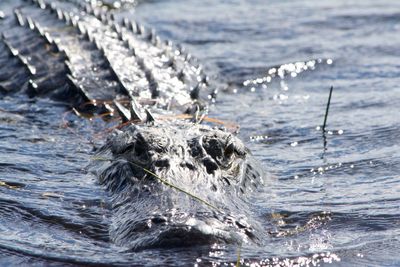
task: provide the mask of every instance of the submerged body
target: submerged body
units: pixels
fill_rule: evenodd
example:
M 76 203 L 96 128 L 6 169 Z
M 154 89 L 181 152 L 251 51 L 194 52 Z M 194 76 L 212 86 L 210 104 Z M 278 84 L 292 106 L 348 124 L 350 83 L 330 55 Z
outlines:
M 151 31 L 146 30 L 139 24 L 124 20 L 120 22 L 114 20 L 108 13 L 89 5 L 81 10 L 79 5 L 63 2 L 34 1 L 14 8 L 14 15 L 9 14 L 2 23 L 2 52 L 1 59 L 6 70 L 0 80 L 0 88 L 3 94 L 24 90 L 31 96 L 46 96 L 62 100 L 74 107 L 77 112 L 106 113 L 125 121 L 142 121 L 139 125 L 132 124 L 115 132 L 105 143 L 94 158 L 91 169 L 110 193 L 112 200 L 112 212 L 109 238 L 118 245 L 135 250 L 147 248 L 225 243 L 260 242 L 261 237 L 254 233 L 258 227 L 256 221 L 252 220 L 247 195 L 263 183 L 261 171 L 241 141 L 227 131 L 189 121 L 174 120 L 170 122 L 153 119 L 164 114 L 176 114 L 182 112 L 203 112 L 207 110 L 206 99 L 212 99 L 215 93 L 207 93 L 208 79 L 202 72 L 201 66 L 195 65 L 190 55 L 183 53 L 182 49 L 176 49 L 168 42 L 164 43 Z

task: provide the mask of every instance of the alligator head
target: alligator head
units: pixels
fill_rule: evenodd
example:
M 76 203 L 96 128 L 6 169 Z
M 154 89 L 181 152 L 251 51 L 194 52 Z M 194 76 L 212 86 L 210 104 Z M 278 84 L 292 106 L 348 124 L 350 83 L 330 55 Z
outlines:
M 257 242 L 254 232 L 254 225 L 247 222 L 249 209 L 246 200 L 246 195 L 262 183 L 262 176 L 248 150 L 239 139 L 227 132 L 207 126 L 175 121 L 173 125 L 166 122 L 153 125 L 132 125 L 121 131 L 115 132 L 98 152 L 93 165 L 100 182 L 106 186 L 111 193 L 113 212 L 110 234 L 111 238 L 116 244 L 135 249 L 141 249 L 151 247 L 162 247 L 211 244 L 216 243 L 230 243 Z

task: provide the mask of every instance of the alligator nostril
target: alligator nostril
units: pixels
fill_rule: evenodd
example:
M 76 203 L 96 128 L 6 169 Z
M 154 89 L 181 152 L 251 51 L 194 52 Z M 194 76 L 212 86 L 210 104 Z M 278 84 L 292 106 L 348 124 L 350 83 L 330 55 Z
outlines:
M 203 161 L 204 166 L 206 167 L 207 173 L 211 174 L 215 173 L 213 172 L 218 169 L 218 166 L 212 159 L 208 158 L 204 158 Z
M 141 144 L 140 143 L 136 143 L 135 147 L 134 145 L 135 152 L 137 156 L 141 156 L 145 154 L 146 154 L 147 149 Z
M 182 167 L 185 167 L 192 171 L 195 170 L 195 167 L 192 163 L 188 162 L 183 162 L 179 165 Z

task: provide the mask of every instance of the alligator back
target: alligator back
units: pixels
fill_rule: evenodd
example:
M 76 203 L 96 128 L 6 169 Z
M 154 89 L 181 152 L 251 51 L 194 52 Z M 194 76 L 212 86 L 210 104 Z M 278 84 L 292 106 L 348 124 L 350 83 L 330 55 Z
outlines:
M 154 120 L 153 115 L 176 115 L 183 112 L 198 112 L 207 108 L 207 101 L 214 100 L 215 92 L 209 89 L 208 79 L 194 59 L 181 48 L 175 47 L 169 42 L 162 42 L 154 32 L 135 22 L 124 19 L 120 21 L 114 19 L 111 13 L 94 6 L 61 1 L 17 1 L 13 2 L 14 8 L 5 12 L 5 16 L 0 21 L 0 60 L 2 64 L 0 75 L 0 90 L 2 94 L 25 92 L 32 97 L 48 97 L 64 101 L 78 111 L 107 114 L 125 121 L 145 121 Z M 113 213 L 110 237 L 116 244 L 134 249 L 195 244 L 258 242 L 260 238 L 254 234 L 258 223 L 246 223 L 250 208 L 246 196 L 262 184 L 262 173 L 241 141 L 230 133 L 207 125 L 177 120 L 169 122 L 159 120 L 154 123 L 145 123 L 141 125 L 130 125 L 112 135 L 98 151 L 90 167 L 110 193 Z
M 201 68 L 189 54 L 185 54 L 181 48 L 175 47 L 168 41 L 163 42 L 154 32 L 133 21 L 125 19 L 119 21 L 115 20 L 111 13 L 88 4 L 84 6 L 67 2 L 53 1 L 24 1 L 18 0 L 13 3 L 15 9 L 5 12 L 0 22 L 0 59 L 1 65 L 0 92 L 4 94 L 25 91 L 30 96 L 46 96 L 64 101 L 77 109 L 115 113 L 114 116 L 121 115 L 125 120 L 141 118 L 145 109 L 161 113 L 175 109 L 175 113 L 185 111 L 200 99 L 205 100 L 214 98 L 214 94 L 207 91 L 208 79 Z

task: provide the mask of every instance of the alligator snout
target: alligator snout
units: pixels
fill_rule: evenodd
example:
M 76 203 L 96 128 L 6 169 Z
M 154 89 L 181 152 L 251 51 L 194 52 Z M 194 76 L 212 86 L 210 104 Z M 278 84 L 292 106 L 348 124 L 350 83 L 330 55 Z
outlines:
M 185 122 L 170 124 L 165 123 L 152 125 L 130 126 L 122 131 L 116 132 L 98 152 L 98 158 L 107 158 L 107 163 L 94 163 L 93 169 L 99 177 L 99 181 L 107 187 L 112 197 L 113 211 L 113 222 L 110 229 L 110 234 L 115 243 L 135 249 L 154 247 L 163 247 L 221 243 L 257 242 L 254 232 L 253 222 L 249 213 L 247 197 L 257 185 L 262 183 L 262 172 L 255 166 L 250 153 L 240 140 L 228 133 L 217 129 Z

